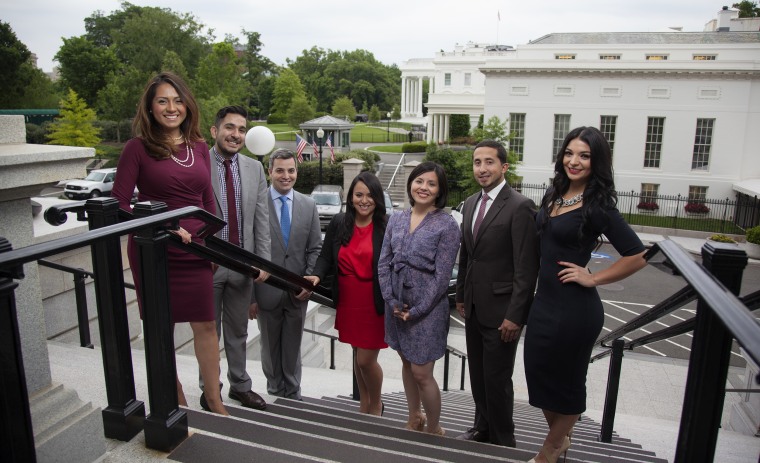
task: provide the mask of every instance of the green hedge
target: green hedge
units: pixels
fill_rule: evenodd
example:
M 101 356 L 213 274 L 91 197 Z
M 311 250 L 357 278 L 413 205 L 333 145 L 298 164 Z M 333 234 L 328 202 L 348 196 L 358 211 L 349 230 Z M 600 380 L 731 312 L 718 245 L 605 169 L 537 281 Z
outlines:
M 404 153 L 419 153 L 426 152 L 427 146 L 426 142 L 422 141 L 417 141 L 419 142 L 405 143 L 403 144 L 401 150 Z

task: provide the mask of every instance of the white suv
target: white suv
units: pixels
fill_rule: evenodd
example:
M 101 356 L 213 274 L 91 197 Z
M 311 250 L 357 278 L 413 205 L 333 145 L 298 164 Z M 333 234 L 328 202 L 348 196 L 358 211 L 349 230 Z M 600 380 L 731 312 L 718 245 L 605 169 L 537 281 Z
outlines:
M 81 180 L 73 180 L 68 182 L 65 187 L 64 192 L 65 196 L 70 199 L 74 199 L 78 200 L 99 197 L 105 195 L 110 195 L 114 182 L 116 174 L 116 168 L 110 168 L 108 169 L 99 169 L 91 171 L 85 179 Z

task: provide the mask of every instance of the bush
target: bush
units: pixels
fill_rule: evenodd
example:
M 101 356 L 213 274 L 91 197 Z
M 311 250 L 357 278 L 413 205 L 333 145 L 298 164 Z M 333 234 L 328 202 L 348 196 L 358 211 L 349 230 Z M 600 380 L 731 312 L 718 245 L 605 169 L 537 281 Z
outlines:
M 709 239 L 716 242 L 727 243 L 735 243 L 737 242 L 730 237 L 726 235 L 722 234 L 714 234 L 709 237 Z
M 709 212 L 709 208 L 704 204 L 702 203 L 698 203 L 690 202 L 686 204 L 684 208 L 686 212 L 691 213 L 707 213 Z
M 645 210 L 654 211 L 659 209 L 659 205 L 657 203 L 653 202 L 649 202 L 641 201 L 637 206 L 638 209 Z
M 47 129 L 47 125 L 49 125 L 49 122 L 39 125 L 28 123 L 26 125 L 26 142 L 29 144 L 45 144 L 47 141 L 46 137 Z
M 467 114 L 454 114 L 450 116 L 450 127 L 449 134 L 450 138 L 461 137 L 465 137 L 469 135 L 470 131 L 470 116 Z
M 286 114 L 278 113 L 271 113 L 267 118 L 267 124 L 286 124 L 287 122 L 287 116 Z
M 474 137 L 470 136 L 464 136 L 462 137 L 453 137 L 451 140 L 451 144 L 454 145 L 475 145 L 477 142 Z
M 426 152 L 427 146 L 426 142 L 422 141 L 417 141 L 419 142 L 405 143 L 403 144 L 401 149 L 403 153 L 419 153 Z
M 746 234 L 746 241 L 749 243 L 760 245 L 760 225 L 747 229 Z

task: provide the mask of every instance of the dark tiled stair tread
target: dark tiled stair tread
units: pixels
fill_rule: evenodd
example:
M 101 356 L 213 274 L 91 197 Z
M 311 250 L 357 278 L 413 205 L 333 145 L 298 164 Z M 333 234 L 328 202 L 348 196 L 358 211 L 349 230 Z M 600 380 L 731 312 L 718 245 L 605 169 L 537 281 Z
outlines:
M 223 438 L 198 433 L 194 433 L 168 455 L 167 459 L 187 463 L 204 462 L 227 463 L 256 462 L 255 461 L 271 463 L 307 463 L 321 460 L 283 452 L 279 449 L 272 449 L 249 445 Z
M 349 419 L 375 423 L 385 419 L 401 428 L 406 421 L 405 415 L 402 419 L 382 418 L 357 413 L 357 404 L 350 400 L 341 404 L 346 408 L 335 409 L 330 400 L 307 399 L 303 402 L 281 399 L 276 399 L 275 404 L 281 404 L 286 407 L 312 411 L 318 413 L 333 415 Z M 593 435 L 592 439 L 576 439 L 574 449 L 578 459 L 587 454 L 593 455 L 599 453 L 621 459 L 615 461 L 632 461 L 627 458 L 632 458 L 636 461 L 654 461 L 655 456 L 653 452 L 642 450 L 640 446 L 634 444 L 622 443 L 605 444 L 595 441 L 598 433 Z M 542 444 L 546 430 L 545 425 L 540 433 L 534 433 L 533 435 L 521 434 L 519 428 L 517 433 L 518 447 L 526 450 L 531 453 L 536 453 Z M 443 420 L 441 425 L 448 431 L 448 435 L 452 437 L 465 430 L 464 426 L 458 432 L 454 430 Z M 484 448 L 501 449 L 501 447 L 474 443 L 466 443 Z M 422 436 L 418 432 L 411 435 Z

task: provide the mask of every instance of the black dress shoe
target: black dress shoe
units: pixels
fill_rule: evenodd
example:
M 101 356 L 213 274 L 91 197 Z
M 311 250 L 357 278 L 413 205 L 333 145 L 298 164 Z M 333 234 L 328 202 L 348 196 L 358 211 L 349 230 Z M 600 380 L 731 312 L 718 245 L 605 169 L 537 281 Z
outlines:
M 259 395 L 251 390 L 242 392 L 239 392 L 231 390 L 228 395 L 229 398 L 239 401 L 244 407 L 251 408 L 259 410 L 266 410 L 267 405 L 263 398 Z
M 203 410 L 207 411 L 211 411 L 204 394 L 203 392 L 200 397 L 200 405 Z
M 488 434 L 482 431 L 472 428 L 456 437 L 457 440 L 464 440 L 480 442 L 489 442 L 489 438 Z

